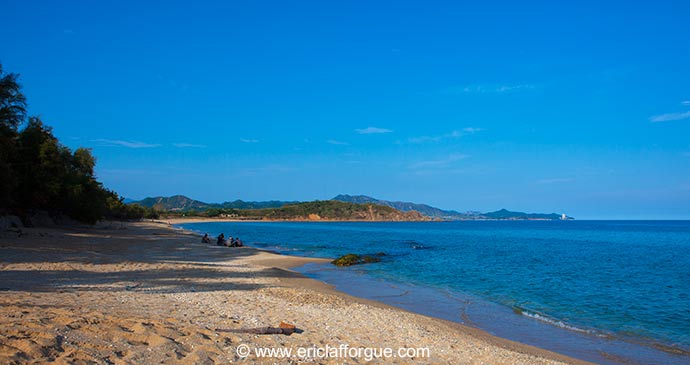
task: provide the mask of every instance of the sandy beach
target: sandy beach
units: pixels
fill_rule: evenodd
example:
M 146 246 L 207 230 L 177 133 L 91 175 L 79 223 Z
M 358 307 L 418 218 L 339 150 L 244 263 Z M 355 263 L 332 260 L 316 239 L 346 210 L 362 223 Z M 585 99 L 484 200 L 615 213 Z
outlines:
M 102 224 L 92 228 L 26 228 L 20 238 L 13 232 L 0 232 L 0 363 L 140 364 L 293 363 L 368 363 L 365 357 L 321 357 L 312 352 L 310 356 L 258 357 L 255 348 L 317 349 L 341 347 L 370 349 L 391 348 L 396 355 L 400 349 L 414 350 L 420 356 L 380 358 L 373 361 L 380 363 L 527 364 L 580 364 L 584 362 L 533 347 L 494 337 L 477 329 L 412 313 L 338 292 L 327 285 L 290 271 L 291 267 L 318 260 L 279 255 L 251 248 L 229 248 L 203 244 L 197 235 L 154 222 Z M 299 330 L 290 336 L 275 334 L 264 335 L 222 331 L 277 326 L 282 322 L 294 324 Z M 252 350 L 248 356 L 239 356 L 244 349 Z

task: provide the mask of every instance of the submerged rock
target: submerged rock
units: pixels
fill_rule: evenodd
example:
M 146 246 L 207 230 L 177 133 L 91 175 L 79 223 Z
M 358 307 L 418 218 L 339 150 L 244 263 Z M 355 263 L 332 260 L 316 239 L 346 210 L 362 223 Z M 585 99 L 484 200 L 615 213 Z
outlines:
M 367 255 L 347 254 L 337 259 L 332 261 L 331 263 L 337 266 L 348 266 L 360 264 L 381 262 L 380 258 L 372 256 Z

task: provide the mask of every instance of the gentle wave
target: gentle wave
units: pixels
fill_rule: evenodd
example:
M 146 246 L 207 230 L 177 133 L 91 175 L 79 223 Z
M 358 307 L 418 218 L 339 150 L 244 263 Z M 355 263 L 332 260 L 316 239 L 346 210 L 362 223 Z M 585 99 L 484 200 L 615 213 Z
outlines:
M 572 325 L 560 320 L 536 312 L 532 312 L 516 306 L 512 310 L 517 314 L 522 315 L 557 327 L 581 333 L 596 335 L 600 337 L 609 337 L 609 335 L 604 334 L 599 331 L 594 331 L 596 330 L 582 328 Z

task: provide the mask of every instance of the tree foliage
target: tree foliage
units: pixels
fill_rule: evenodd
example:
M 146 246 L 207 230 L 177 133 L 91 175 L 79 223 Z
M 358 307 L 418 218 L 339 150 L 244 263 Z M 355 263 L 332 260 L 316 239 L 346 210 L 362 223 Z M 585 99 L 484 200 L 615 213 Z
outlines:
M 26 118 L 26 100 L 21 90 L 17 75 L 4 73 L 0 64 L 0 214 L 12 212 L 24 217 L 36 211 L 46 211 L 54 215 L 62 214 L 86 223 L 93 223 L 102 218 L 134 219 L 156 214 L 141 207 L 127 206 L 116 193 L 105 188 L 96 178 L 94 172 L 96 160 L 89 149 L 79 148 L 74 151 L 60 143 L 52 132 L 52 128 L 46 125 L 37 117 Z
M 211 217 L 225 216 L 229 217 L 253 219 L 273 219 L 278 220 L 307 219 L 317 216 L 321 219 L 340 220 L 353 220 L 382 219 L 394 220 L 403 214 L 391 207 L 372 204 L 360 204 L 329 200 L 331 201 L 317 201 L 286 205 L 279 208 L 249 209 L 232 209 L 212 208 L 208 209 L 204 212 L 206 216 Z
M 16 157 L 16 145 L 17 129 L 20 123 L 24 120 L 26 113 L 26 101 L 24 96 L 21 92 L 21 88 L 16 74 L 8 74 L 3 72 L 2 66 L 0 63 L 0 212 L 12 202 L 12 191 L 17 186 L 18 182 L 13 172 L 12 162 Z
M 26 101 L 25 97 L 21 91 L 21 86 L 18 82 L 18 75 L 13 73 L 5 73 L 0 63 L 0 127 L 3 133 L 7 131 L 16 131 L 19 126 L 23 121 L 26 115 Z

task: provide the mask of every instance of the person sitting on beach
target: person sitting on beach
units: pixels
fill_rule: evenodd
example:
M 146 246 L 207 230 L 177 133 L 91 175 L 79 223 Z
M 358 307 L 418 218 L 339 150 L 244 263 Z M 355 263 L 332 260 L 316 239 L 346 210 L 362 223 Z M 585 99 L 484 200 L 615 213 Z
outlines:
M 230 236 L 225 244 L 226 247 L 232 247 L 232 243 L 234 240 L 235 239 L 231 236 Z
M 242 245 L 242 243 L 240 239 L 238 238 L 232 238 L 230 242 L 229 248 L 230 247 L 241 247 Z
M 221 233 L 217 238 L 217 245 L 219 246 L 223 246 L 227 244 L 225 237 L 223 233 Z
M 207 233 L 202 237 L 202 243 L 206 243 L 207 244 L 211 242 L 211 241 Z

